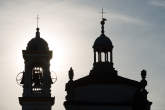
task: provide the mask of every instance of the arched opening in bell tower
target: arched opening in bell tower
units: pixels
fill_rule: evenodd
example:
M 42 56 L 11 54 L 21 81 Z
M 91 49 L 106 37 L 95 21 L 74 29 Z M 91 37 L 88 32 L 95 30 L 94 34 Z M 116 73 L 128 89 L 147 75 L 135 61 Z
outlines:
M 35 66 L 34 68 L 33 66 L 32 73 L 32 92 L 33 94 L 42 93 L 43 81 L 43 68 L 40 66 Z

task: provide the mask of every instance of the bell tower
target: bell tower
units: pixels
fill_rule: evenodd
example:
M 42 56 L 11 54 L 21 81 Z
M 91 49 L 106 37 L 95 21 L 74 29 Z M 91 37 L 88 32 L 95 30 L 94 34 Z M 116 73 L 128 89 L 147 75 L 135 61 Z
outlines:
M 49 50 L 47 42 L 43 39 L 40 36 L 39 28 L 37 26 L 36 32 L 36 36 L 30 40 L 25 50 L 22 51 L 23 56 L 25 65 L 25 69 L 23 73 L 22 79 L 20 83 L 22 84 L 23 88 L 23 92 L 22 97 L 19 97 L 19 102 L 22 107 L 22 110 L 51 110 L 51 108 L 54 103 L 54 101 L 55 97 L 51 97 L 51 84 L 53 84 L 50 71 L 50 60 L 52 57 L 52 51 Z

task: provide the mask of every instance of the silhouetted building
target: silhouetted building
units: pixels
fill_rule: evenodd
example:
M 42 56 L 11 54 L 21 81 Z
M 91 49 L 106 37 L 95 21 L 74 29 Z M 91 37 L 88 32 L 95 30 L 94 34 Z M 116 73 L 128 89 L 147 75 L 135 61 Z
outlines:
M 148 93 L 145 88 L 147 84 L 146 77 L 146 71 L 144 70 L 141 71 L 141 75 L 142 79 L 140 82 L 122 77 L 123 76 L 119 76 L 117 72 L 113 66 L 113 45 L 111 41 L 104 33 L 104 26 L 106 19 L 102 18 L 101 24 L 102 28 L 101 34 L 95 41 L 93 47 L 94 56 L 94 60 L 93 67 L 88 76 L 81 78 L 77 80 L 73 80 L 74 73 L 72 67 L 69 71 L 69 80 L 67 84 L 66 85 L 66 91 L 67 93 L 66 100 L 64 103 L 66 110 L 150 110 L 150 107 L 152 103 L 147 99 L 147 95 Z
M 36 37 L 32 39 L 29 42 L 25 50 L 22 51 L 25 64 L 25 69 L 23 73 L 23 77 L 21 82 L 20 82 L 23 86 L 23 92 L 22 97 L 19 97 L 19 103 L 21 104 L 22 108 L 22 110 L 51 110 L 51 108 L 54 103 L 54 97 L 51 97 L 51 92 L 50 88 L 51 88 L 52 81 L 49 68 L 50 66 L 50 60 L 52 57 L 52 51 L 49 50 L 47 42 L 43 39 L 40 36 L 39 28 L 37 27 Z

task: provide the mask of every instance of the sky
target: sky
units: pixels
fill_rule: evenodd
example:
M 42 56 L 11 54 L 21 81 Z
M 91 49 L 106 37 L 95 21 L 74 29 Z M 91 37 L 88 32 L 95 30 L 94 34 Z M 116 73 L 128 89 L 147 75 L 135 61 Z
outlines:
M 148 99 L 153 102 L 151 109 L 154 110 L 164 110 L 165 106 L 165 87 L 164 89 L 165 77 L 164 71 L 165 65 L 165 50 L 164 45 L 165 39 L 164 34 L 165 36 L 165 0 L 0 0 L 0 55 L 0 97 L 0 110 L 21 110 L 21 106 L 19 105 L 18 98 L 22 96 L 22 87 L 16 84 L 16 75 L 24 70 L 24 61 L 22 55 L 22 50 L 25 50 L 28 42 L 35 36 L 37 20 L 36 19 L 37 14 L 39 14 L 39 24 L 41 36 L 43 38 L 48 42 L 50 50 L 53 50 L 53 57 L 51 61 L 51 71 L 57 75 L 57 82 L 52 87 L 52 96 L 56 96 L 55 104 L 51 110 L 64 110 L 63 103 L 65 99 L 65 85 L 68 80 L 68 71 L 70 67 L 73 67 L 75 75 L 74 76 L 74 80 L 90 74 L 89 73 L 92 68 L 93 60 L 93 52 L 92 47 L 95 40 L 100 34 L 101 28 L 100 24 L 101 16 L 101 8 L 104 8 L 105 13 L 104 16 L 107 20 L 105 27 L 105 34 L 112 40 L 114 47 L 113 51 L 114 55 L 114 66 L 118 73 L 121 76 L 140 81 L 141 79 L 140 73 L 142 69 L 147 69 L 147 79 L 148 83 L 147 88 L 149 92 Z

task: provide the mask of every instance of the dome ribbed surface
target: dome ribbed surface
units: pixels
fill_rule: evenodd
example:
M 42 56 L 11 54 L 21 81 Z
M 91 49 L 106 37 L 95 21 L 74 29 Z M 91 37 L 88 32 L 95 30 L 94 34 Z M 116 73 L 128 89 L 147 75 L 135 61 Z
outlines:
M 112 42 L 108 37 L 103 34 L 101 34 L 95 41 L 93 47 L 95 49 L 107 50 L 111 50 L 113 47 Z
M 36 38 L 31 39 L 28 44 L 26 49 L 32 51 L 48 51 L 49 50 L 47 42 L 43 39 L 39 37 L 34 37 Z

